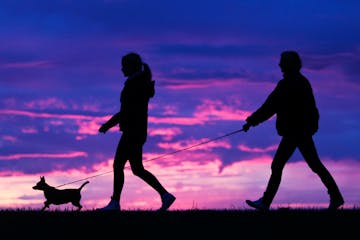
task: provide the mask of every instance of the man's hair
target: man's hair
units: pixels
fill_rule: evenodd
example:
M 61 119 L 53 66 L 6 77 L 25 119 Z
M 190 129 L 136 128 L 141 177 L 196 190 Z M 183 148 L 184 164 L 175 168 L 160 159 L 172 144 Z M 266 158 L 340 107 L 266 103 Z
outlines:
M 299 55 L 296 51 L 290 50 L 286 51 L 284 51 L 281 53 L 281 57 L 279 65 L 284 71 L 300 71 L 300 70 L 302 67 L 302 62 Z

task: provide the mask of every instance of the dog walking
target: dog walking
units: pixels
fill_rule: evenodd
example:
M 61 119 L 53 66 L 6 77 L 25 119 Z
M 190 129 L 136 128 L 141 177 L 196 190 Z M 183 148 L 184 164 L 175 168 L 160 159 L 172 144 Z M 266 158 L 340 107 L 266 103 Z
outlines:
M 82 205 L 80 204 L 81 196 L 81 191 L 84 186 L 89 183 L 89 181 L 85 181 L 79 188 L 75 189 L 58 189 L 54 187 L 47 184 L 44 176 L 42 176 L 41 178 L 40 176 L 40 181 L 36 183 L 36 185 L 32 187 L 34 190 L 38 190 L 43 191 L 46 200 L 44 203 L 44 207 L 40 210 L 43 211 L 47 208 L 49 208 L 51 204 L 58 205 L 69 203 L 71 203 L 75 206 L 76 206 L 78 211 L 82 210 Z

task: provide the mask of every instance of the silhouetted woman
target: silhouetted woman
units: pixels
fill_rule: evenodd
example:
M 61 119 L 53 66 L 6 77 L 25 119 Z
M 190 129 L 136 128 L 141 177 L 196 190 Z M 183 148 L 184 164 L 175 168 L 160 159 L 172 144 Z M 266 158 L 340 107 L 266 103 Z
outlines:
M 327 189 L 330 199 L 329 210 L 337 209 L 344 204 L 343 198 L 335 181 L 327 169 L 322 163 L 319 157 L 312 137 L 318 130 L 319 113 L 316 104 L 311 85 L 307 78 L 303 76 L 300 72 L 302 65 L 300 57 L 296 51 L 284 51 L 282 52 L 279 65 L 283 74 L 283 79 L 279 81 L 276 87 L 270 94 L 262 106 L 246 119 L 247 123 L 242 127 L 246 132 L 251 126 L 255 126 L 267 120 L 276 114 L 276 128 L 278 133 L 282 138 L 274 157 L 271 166 L 271 175 L 266 189 L 261 198 L 255 201 L 246 200 L 247 204 L 259 210 L 268 210 L 278 190 L 281 180 L 283 168 L 296 149 L 298 148 L 311 170 L 317 174 Z
M 125 77 L 127 77 L 120 95 L 120 111 L 112 116 L 107 122 L 100 127 L 99 132 L 105 133 L 108 130 L 118 124 L 122 133 L 117 147 L 114 159 L 113 166 L 114 173 L 113 177 L 113 192 L 109 204 L 97 210 L 120 210 L 120 198 L 124 183 L 124 168 L 127 161 L 129 161 L 133 174 L 139 177 L 143 180 L 159 193 L 162 201 L 162 205 L 159 211 L 167 210 L 175 200 L 175 197 L 171 194 L 163 187 L 155 176 L 143 167 L 142 158 L 142 150 L 147 138 L 148 116 L 148 105 L 149 99 L 153 97 L 155 93 L 154 82 L 152 78 L 151 70 L 147 64 L 142 62 L 141 57 L 136 53 L 130 53 L 122 57 L 122 71 Z

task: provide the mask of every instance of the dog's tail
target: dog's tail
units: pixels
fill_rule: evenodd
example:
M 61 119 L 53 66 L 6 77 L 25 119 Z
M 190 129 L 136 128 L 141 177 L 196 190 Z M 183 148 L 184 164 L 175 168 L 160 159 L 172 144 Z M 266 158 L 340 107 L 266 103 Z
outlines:
M 79 188 L 80 191 L 85 185 L 89 183 L 89 181 L 87 181 L 83 183 Z

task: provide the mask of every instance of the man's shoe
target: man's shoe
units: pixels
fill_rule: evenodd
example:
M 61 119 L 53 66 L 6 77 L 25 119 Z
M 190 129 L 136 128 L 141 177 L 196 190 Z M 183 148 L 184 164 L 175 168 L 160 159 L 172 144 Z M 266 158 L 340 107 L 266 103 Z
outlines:
M 340 196 L 336 198 L 331 198 L 330 201 L 330 203 L 328 207 L 328 210 L 335 210 L 337 209 L 344 204 L 344 198 L 343 200 L 342 196 Z
M 166 211 L 173 203 L 176 199 L 173 195 L 169 193 L 166 193 L 161 196 L 162 204 L 161 208 L 157 211 Z
M 263 198 L 261 198 L 255 201 L 247 200 L 246 199 L 246 203 L 250 206 L 254 208 L 262 211 L 266 211 L 270 208 L 263 203 Z
M 105 207 L 101 208 L 96 209 L 99 211 L 120 211 L 120 206 L 119 201 L 112 198 L 111 199 L 110 201 Z

